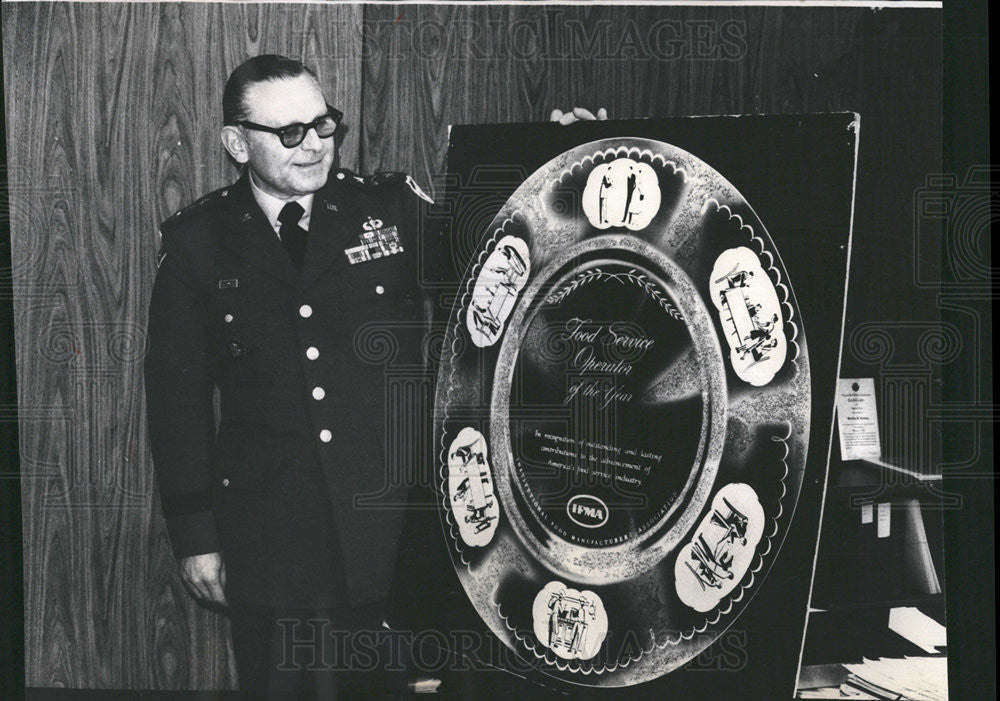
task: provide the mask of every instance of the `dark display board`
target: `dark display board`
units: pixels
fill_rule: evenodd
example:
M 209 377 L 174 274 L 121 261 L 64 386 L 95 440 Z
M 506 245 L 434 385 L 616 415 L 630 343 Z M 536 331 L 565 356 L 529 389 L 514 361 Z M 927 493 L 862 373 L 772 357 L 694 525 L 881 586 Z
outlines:
M 454 127 L 450 135 L 448 192 L 439 214 L 446 229 L 440 250 L 428 250 L 428 262 L 438 261 L 439 321 L 446 326 L 435 401 L 436 484 L 445 544 L 460 586 L 450 586 L 451 625 L 495 636 L 515 656 L 517 675 L 465 675 L 470 689 L 567 690 L 598 694 L 636 685 L 657 693 L 738 693 L 756 698 L 792 696 L 829 453 L 833 398 L 839 360 L 859 118 L 852 114 L 719 117 L 575 124 Z

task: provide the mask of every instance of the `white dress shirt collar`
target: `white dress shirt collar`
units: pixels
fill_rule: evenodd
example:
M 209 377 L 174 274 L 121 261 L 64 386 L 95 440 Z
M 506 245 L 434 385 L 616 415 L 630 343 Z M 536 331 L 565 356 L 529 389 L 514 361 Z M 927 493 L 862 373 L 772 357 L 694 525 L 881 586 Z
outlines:
M 252 171 L 250 171 L 249 179 L 253 196 L 276 234 L 279 232 L 280 224 L 278 217 L 282 209 L 288 202 L 263 191 L 256 184 Z M 314 193 L 310 193 L 296 200 L 305 211 L 299 222 L 299 226 L 308 231 Z

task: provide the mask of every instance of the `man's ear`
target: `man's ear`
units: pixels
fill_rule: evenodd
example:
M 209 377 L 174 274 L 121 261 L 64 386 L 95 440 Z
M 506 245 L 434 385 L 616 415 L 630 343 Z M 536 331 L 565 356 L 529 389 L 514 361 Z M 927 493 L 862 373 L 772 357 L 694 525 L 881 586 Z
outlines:
M 238 127 L 230 125 L 222 127 L 221 134 L 221 140 L 226 150 L 235 161 L 241 165 L 247 163 L 249 159 L 248 145 L 244 135 Z

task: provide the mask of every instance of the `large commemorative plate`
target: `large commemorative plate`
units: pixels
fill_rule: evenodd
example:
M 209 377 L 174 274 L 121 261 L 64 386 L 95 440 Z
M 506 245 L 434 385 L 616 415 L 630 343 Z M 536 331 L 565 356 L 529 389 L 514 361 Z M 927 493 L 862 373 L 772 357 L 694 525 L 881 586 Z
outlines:
M 462 585 L 482 619 L 505 644 L 552 675 L 577 684 L 619 686 L 639 683 L 670 672 L 699 654 L 731 626 L 762 586 L 785 538 L 802 483 L 809 433 L 810 373 L 804 328 L 778 249 L 751 207 L 724 177 L 690 153 L 658 141 L 619 137 L 582 145 L 546 163 L 516 190 L 484 233 L 450 315 L 439 373 L 435 417 L 441 506 L 450 550 Z

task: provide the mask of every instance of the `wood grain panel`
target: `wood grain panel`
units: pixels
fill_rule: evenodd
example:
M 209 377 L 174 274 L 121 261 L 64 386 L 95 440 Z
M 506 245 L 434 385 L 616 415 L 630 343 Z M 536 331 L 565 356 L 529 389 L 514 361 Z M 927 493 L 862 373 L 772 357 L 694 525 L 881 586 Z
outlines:
M 179 207 L 235 177 L 219 143 L 222 86 L 230 71 L 251 55 L 272 51 L 299 58 L 317 69 L 328 98 L 345 112 L 340 163 L 360 171 L 405 170 L 430 187 L 445 165 L 448 124 L 545 120 L 553 107 L 605 106 L 614 118 L 852 109 L 863 115 L 853 264 L 866 289 L 849 301 L 849 325 L 868 319 L 913 319 L 936 310 L 931 293 L 912 289 L 912 192 L 940 161 L 940 14 L 921 11 L 718 7 L 519 6 L 215 4 L 3 3 L 4 62 L 8 131 L 23 489 L 27 677 L 29 685 L 166 689 L 232 687 L 235 681 L 225 619 L 194 604 L 178 580 L 159 508 L 147 443 L 141 378 L 146 306 L 155 270 L 156 225 Z M 768 184 L 767 163 L 758 182 L 738 184 L 747 196 Z

